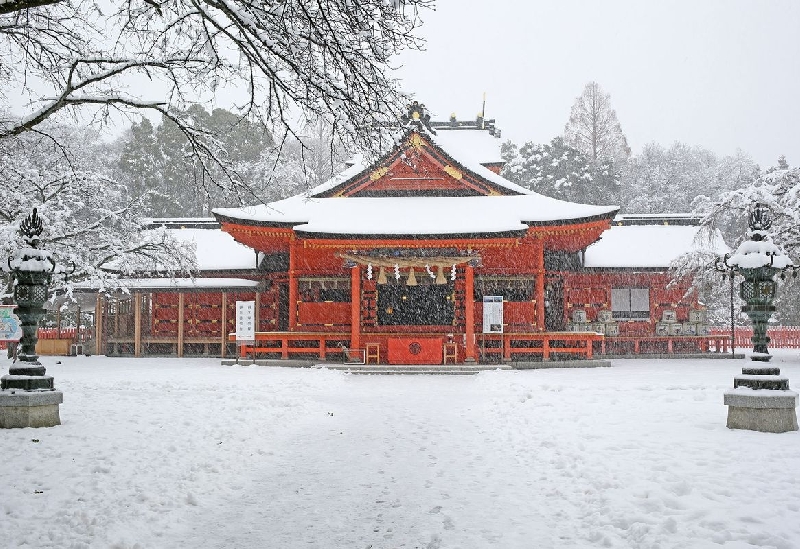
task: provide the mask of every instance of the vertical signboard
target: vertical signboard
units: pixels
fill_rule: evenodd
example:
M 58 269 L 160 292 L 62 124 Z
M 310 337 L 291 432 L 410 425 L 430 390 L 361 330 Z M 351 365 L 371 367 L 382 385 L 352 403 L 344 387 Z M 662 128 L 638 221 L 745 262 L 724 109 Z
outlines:
M 503 296 L 483 296 L 483 333 L 503 333 Z
M 236 340 L 238 344 L 255 343 L 255 301 L 236 301 Z

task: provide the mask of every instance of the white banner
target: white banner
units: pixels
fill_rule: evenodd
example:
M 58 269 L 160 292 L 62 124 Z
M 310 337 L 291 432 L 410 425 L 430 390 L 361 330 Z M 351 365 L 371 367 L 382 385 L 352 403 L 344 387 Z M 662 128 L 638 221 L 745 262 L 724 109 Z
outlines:
M 483 333 L 503 333 L 503 296 L 483 296 Z
M 251 343 L 255 342 L 255 301 L 236 301 L 236 341 L 240 343 Z

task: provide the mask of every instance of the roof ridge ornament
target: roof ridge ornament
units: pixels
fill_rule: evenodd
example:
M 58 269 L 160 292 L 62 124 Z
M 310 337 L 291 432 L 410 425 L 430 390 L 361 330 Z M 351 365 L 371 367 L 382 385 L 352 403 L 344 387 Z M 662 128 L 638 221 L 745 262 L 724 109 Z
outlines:
M 417 130 L 422 130 L 424 128 L 434 135 L 436 135 L 436 131 L 431 127 L 431 117 L 424 104 L 417 101 L 414 101 L 407 106 L 407 114 L 402 119 L 405 126 L 408 127 L 416 126 Z

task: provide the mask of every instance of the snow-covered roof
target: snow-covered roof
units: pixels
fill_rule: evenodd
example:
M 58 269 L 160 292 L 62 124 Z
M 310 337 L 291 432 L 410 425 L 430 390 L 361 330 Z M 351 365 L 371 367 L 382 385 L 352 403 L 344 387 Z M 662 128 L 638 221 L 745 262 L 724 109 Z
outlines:
M 722 254 L 728 250 L 719 231 L 715 232 L 711 242 L 703 242 L 700 233 L 701 227 L 695 226 L 636 225 L 634 226 L 613 226 L 603 233 L 600 240 L 587 248 L 585 256 L 585 266 L 591 268 L 668 268 L 672 262 L 685 253 L 698 249 L 709 249 L 715 253 Z
M 523 195 L 503 196 L 439 197 L 364 197 L 308 198 L 302 195 L 269 204 L 242 208 L 220 208 L 213 211 L 221 216 L 244 221 L 270 223 L 293 224 L 294 229 L 301 232 L 352 235 L 405 235 L 414 234 L 431 235 L 480 234 L 527 230 L 527 223 L 535 224 L 584 219 L 607 215 L 617 210 L 616 206 L 598 206 L 572 203 L 547 197 L 534 193 Z
M 432 139 L 455 158 L 469 158 L 480 164 L 487 164 L 502 163 L 501 148 L 501 140 L 495 137 L 485 130 L 454 130 L 436 129 L 437 134 Z
M 147 289 L 151 290 L 158 289 L 204 289 L 239 288 L 254 288 L 258 286 L 258 282 L 252 280 L 237 278 L 224 278 L 218 277 L 216 278 L 142 278 L 123 279 L 121 283 L 126 287 L 132 289 Z
M 531 191 L 510 181 L 488 169 L 483 164 L 502 162 L 500 154 L 500 140 L 490 135 L 488 131 L 478 130 L 455 130 L 439 131 L 436 136 L 425 130 L 419 130 L 423 135 L 447 154 L 460 165 L 496 185 L 520 194 L 530 194 Z M 329 180 L 303 193 L 305 197 L 316 196 L 332 189 L 349 180 L 358 176 L 369 167 L 361 155 L 355 157 L 349 162 L 350 166 Z
M 231 270 L 252 269 L 256 268 L 256 259 L 254 250 L 236 241 L 228 234 L 219 229 L 200 229 L 187 228 L 173 230 L 169 233 L 181 242 L 194 242 L 196 246 L 196 257 L 198 271 Z
M 309 233 L 352 235 L 453 235 L 497 233 L 526 230 L 529 225 L 569 222 L 607 216 L 619 209 L 615 206 L 599 206 L 567 202 L 543 196 L 515 184 L 486 168 L 482 163 L 499 161 L 499 140 L 482 130 L 461 130 L 441 131 L 435 136 L 425 130 L 418 131 L 460 165 L 486 181 L 519 194 L 506 196 L 480 196 L 324 197 L 320 195 L 363 173 L 368 168 L 361 162 L 357 162 L 330 180 L 305 193 L 273 203 L 240 208 L 216 208 L 213 213 L 227 219 L 258 224 L 289 226 L 298 231 Z

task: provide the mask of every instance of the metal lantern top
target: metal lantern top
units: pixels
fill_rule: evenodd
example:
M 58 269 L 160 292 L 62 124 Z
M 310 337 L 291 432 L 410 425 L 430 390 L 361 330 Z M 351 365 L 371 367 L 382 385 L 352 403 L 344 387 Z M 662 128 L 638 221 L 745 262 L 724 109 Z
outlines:
M 751 210 L 749 217 L 749 226 L 752 231 L 765 231 L 770 229 L 772 225 L 772 215 L 771 210 L 767 204 L 759 202 L 756 202 Z
M 34 248 L 38 247 L 39 238 L 43 231 L 43 223 L 38 214 L 37 208 L 34 208 L 31 214 L 23 220 L 20 226 L 19 233 L 23 237 L 27 244 Z
M 48 283 L 50 274 L 54 272 L 56 265 L 51 252 L 47 250 L 39 249 L 40 237 L 43 231 L 43 223 L 35 207 L 31 214 L 22 221 L 19 231 L 27 246 L 20 248 L 8 258 L 8 266 L 10 270 L 19 281 L 20 277 L 28 278 L 38 273 L 44 274 Z

